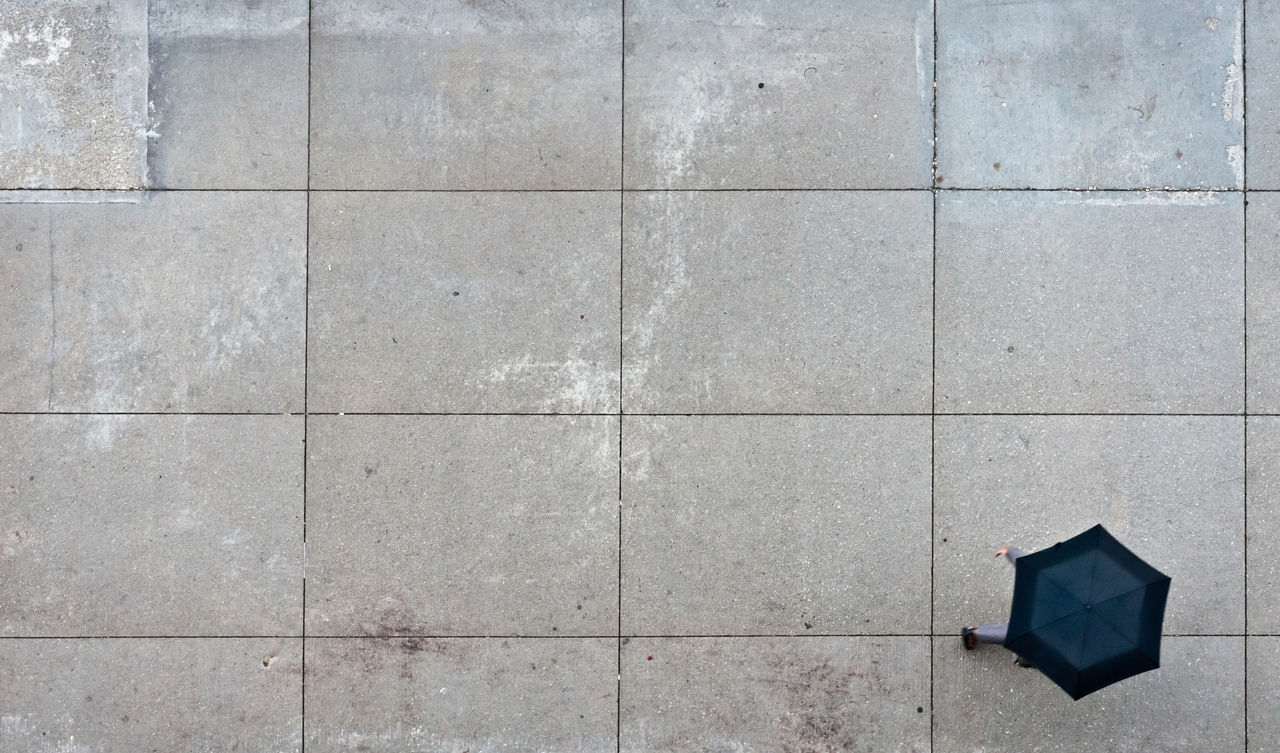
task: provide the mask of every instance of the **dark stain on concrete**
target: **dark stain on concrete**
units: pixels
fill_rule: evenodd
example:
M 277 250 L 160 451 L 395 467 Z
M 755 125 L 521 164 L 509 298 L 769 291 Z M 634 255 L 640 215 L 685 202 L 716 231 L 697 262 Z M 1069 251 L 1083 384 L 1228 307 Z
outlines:
M 867 727 L 869 719 L 859 719 L 851 704 L 858 703 L 868 695 L 882 697 L 890 694 L 883 672 L 877 661 L 861 666 L 842 666 L 827 658 L 816 661 L 796 661 L 779 656 L 769 662 L 774 685 L 782 692 L 782 707 L 778 722 L 780 749 L 785 753 L 812 753 L 858 749 L 860 738 L 874 731 Z

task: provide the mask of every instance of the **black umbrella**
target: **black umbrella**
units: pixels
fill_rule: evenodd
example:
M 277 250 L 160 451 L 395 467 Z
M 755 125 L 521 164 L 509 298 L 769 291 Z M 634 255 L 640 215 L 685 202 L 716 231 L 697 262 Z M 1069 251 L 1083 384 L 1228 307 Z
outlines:
M 1171 579 L 1147 564 L 1120 543 L 1099 524 L 1069 540 L 1042 551 L 1020 557 L 1016 560 L 1014 592 L 1005 646 L 1034 665 L 1075 699 L 1121 680 L 1158 667 L 1163 616 Z

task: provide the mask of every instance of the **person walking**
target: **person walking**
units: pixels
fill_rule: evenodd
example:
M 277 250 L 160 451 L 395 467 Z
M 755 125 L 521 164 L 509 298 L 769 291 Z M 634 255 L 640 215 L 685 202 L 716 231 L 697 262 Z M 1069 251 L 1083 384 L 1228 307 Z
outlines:
M 973 650 L 980 644 L 993 644 L 1002 645 L 1007 637 L 1008 622 L 987 623 L 976 627 L 962 627 L 962 639 L 966 650 Z M 997 550 L 995 555 L 998 559 L 1003 554 L 1016 568 L 1016 560 L 1028 553 L 1018 547 L 1007 545 Z

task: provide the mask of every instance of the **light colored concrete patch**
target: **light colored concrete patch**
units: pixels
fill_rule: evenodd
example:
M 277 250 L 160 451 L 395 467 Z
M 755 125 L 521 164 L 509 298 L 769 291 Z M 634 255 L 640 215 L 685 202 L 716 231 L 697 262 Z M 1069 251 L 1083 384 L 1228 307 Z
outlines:
M 620 749 L 628 753 L 662 753 L 670 751 L 882 751 L 889 753 L 922 753 L 929 750 L 930 686 L 928 638 L 847 637 L 843 638 L 637 638 L 625 640 L 621 650 L 622 711 Z
M 0 368 L 0 407 L 6 410 L 137 411 L 292 411 L 302 408 L 305 272 L 305 197 L 297 193 L 164 193 L 126 195 L 130 202 L 75 194 L 48 194 L 56 203 L 0 204 L 0 249 L 14 249 L 13 262 L 0 264 L 0 284 L 17 292 L 13 325 L 0 330 L 0 351 L 15 358 Z
M 933 31 L 931 4 L 917 0 L 898 2 L 815 0 L 786 3 L 724 2 L 710 3 L 635 3 L 626 5 L 626 180 L 628 188 L 920 188 L 930 185 L 932 122 Z
M 308 5 L 306 0 L 212 4 L 189 0 L 170 0 L 150 3 L 149 160 L 152 185 L 163 188 L 208 188 L 295 189 L 306 188 L 308 80 Z
M 620 180 L 621 0 L 585 3 L 574 0 L 444 0 L 391 0 L 374 4 L 359 0 L 317 0 L 313 5 L 311 177 L 315 187 L 353 189 L 617 189 Z
M 819 192 L 663 192 L 630 195 L 626 198 L 623 307 L 624 403 L 629 412 L 924 412 L 929 410 L 932 306 L 931 199 L 927 192 L 843 193 Z
M 564 751 L 603 753 L 614 749 L 617 719 L 617 648 L 615 639 L 569 639 L 309 638 L 306 672 L 306 749 L 315 753 L 354 751 Z
M 144 187 L 146 180 L 147 0 L 0 0 L 0 188 L 104 188 L 127 189 Z
M 623 633 L 682 635 L 925 632 L 928 620 L 929 418 L 923 417 L 694 416 L 684 417 L 625 418 L 622 547 Z
M 114 639 L 47 640 L 0 640 L 0 697 L 5 698 L 0 717 L 0 750 L 28 753 L 98 753 L 102 751 L 258 751 L 262 753 L 299 753 L 302 734 L 301 703 L 302 659 L 301 640 L 289 638 L 209 639 L 118 638 Z
M 1076 753 L 1083 750 L 1167 751 L 1177 753 L 1244 749 L 1244 637 L 1165 637 L 1161 643 L 1161 668 L 1130 678 L 1075 701 L 1036 670 L 1014 666 L 1011 653 L 1001 647 L 983 647 L 971 652 L 964 651 L 958 638 L 934 638 L 934 747 L 941 751 Z
M 1244 374 L 1242 203 L 1240 195 L 1080 193 L 968 192 L 942 194 L 938 202 L 936 307 L 936 402 L 941 412 L 1241 412 Z
M 365 193 L 319 194 L 312 197 L 309 372 L 310 408 L 323 411 L 383 411 L 613 413 L 618 404 L 618 195 L 567 193 Z
M 302 541 L 301 418 L 277 416 L 235 418 L 222 416 L 7 416 L 0 416 L 0 578 L 0 636 L 297 634 L 301 627 Z
M 310 418 L 309 453 L 307 622 L 309 635 L 596 635 L 612 633 L 617 621 L 617 418 L 608 417 L 492 416 L 334 416 Z
M 1012 592 L 1014 569 L 992 556 L 997 548 L 1010 543 L 1031 550 L 1043 549 L 1100 523 L 1125 545 L 1172 579 L 1164 625 L 1167 634 L 1238 633 L 1244 630 L 1243 417 L 1050 417 L 938 417 L 936 426 L 934 564 L 935 632 L 958 634 L 961 627 L 1007 619 Z
M 980 0 L 961 0 L 938 3 L 938 91 L 937 123 L 939 183 L 944 186 L 1030 188 L 1243 188 L 1243 9 L 1241 0 L 1196 0 L 1168 5 L 1126 0 L 1099 5 L 1078 0 L 1058 3 L 991 3 Z

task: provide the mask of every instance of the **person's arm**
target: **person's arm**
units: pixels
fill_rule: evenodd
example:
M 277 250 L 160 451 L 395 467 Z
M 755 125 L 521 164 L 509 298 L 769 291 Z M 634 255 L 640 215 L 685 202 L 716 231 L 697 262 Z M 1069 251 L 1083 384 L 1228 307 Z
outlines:
M 1017 546 L 1007 545 L 997 550 L 995 556 L 998 557 L 1002 555 L 1006 556 L 1009 561 L 1013 563 L 1020 557 L 1026 554 L 1026 552 Z

